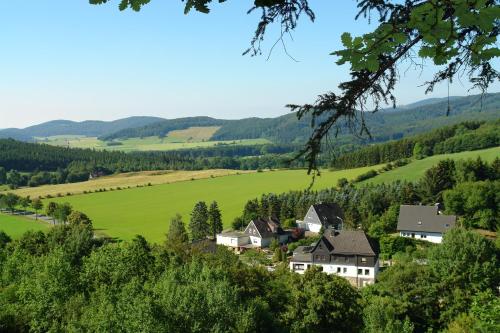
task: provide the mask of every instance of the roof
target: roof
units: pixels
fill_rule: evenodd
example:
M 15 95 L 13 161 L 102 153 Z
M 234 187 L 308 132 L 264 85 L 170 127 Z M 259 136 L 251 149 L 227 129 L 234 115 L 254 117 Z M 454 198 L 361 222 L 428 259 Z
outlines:
M 244 232 L 236 231 L 226 231 L 228 232 L 223 232 L 217 235 L 219 235 L 225 237 L 234 237 L 238 238 L 243 237 L 247 237 L 249 236 L 243 233 Z
M 343 211 L 338 204 L 334 203 L 321 203 L 312 205 L 318 216 L 322 224 L 333 225 L 340 223 L 339 218 L 343 220 L 344 216 Z
M 328 230 L 323 237 L 331 246 L 330 254 L 354 254 L 375 256 L 378 252 L 375 245 L 367 236 L 363 230 L 346 230 L 340 231 Z
M 252 222 L 262 238 L 267 238 L 272 237 L 279 234 L 283 234 L 284 233 L 278 220 L 271 218 L 264 219 L 260 218 L 251 221 L 245 230 L 245 234 Z
M 397 230 L 400 231 L 411 231 L 434 232 L 442 233 L 454 227 L 456 222 L 456 216 L 452 215 L 444 215 L 440 214 L 437 206 L 407 205 L 401 205 L 398 221 Z

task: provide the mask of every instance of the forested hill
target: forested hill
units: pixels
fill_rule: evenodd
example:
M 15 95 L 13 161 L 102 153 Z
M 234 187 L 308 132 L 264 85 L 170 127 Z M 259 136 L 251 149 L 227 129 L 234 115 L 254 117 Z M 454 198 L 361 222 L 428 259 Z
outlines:
M 381 111 L 377 113 L 366 113 L 366 120 L 372 133 L 375 142 L 381 142 L 421 133 L 440 127 L 468 120 L 485 120 L 498 118 L 500 114 L 500 93 L 488 94 L 483 97 L 481 107 L 481 99 L 479 95 L 464 97 L 450 97 L 451 115 L 446 116 L 448 105 L 447 99 L 429 99 L 395 109 Z M 125 129 L 100 138 L 105 140 L 166 135 L 170 130 L 183 129 L 193 126 L 220 126 L 219 130 L 212 136 L 210 140 L 229 140 L 265 138 L 277 143 L 303 143 L 309 136 L 311 132 L 309 116 L 301 120 L 297 120 L 296 114 L 291 113 L 277 118 L 250 118 L 238 120 L 223 120 L 206 117 L 197 117 L 168 120 L 132 129 Z M 338 139 L 339 144 L 361 143 L 345 131 Z
M 144 126 L 164 120 L 164 118 L 135 116 L 111 121 L 93 121 L 93 120 L 78 122 L 66 120 L 55 120 L 21 129 L 8 129 L 0 130 L 0 138 L 12 138 L 24 141 L 29 141 L 36 137 L 45 137 L 57 135 L 71 135 L 94 136 L 99 136 L 115 132 L 123 129 Z

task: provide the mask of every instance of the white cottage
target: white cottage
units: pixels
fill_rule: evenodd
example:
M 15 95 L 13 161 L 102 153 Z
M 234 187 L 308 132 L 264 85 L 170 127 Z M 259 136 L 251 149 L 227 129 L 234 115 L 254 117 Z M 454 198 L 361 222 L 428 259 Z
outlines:
M 456 216 L 452 215 L 443 215 L 439 210 L 439 206 L 407 205 L 401 205 L 398 220 L 397 229 L 401 236 L 424 240 L 434 243 L 441 243 L 444 233 L 454 227 L 456 223 Z

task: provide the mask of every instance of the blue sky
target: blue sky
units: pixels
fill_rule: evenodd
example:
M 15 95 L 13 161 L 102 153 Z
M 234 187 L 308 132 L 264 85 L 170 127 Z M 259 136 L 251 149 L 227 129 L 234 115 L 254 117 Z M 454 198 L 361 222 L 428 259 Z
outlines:
M 372 29 L 365 20 L 355 21 L 355 1 L 338 1 L 310 0 L 311 5 L 318 15 L 314 25 L 303 18 L 291 39 L 286 42 L 288 51 L 298 62 L 289 58 L 281 47 L 276 47 L 267 61 L 267 53 L 278 36 L 277 29 L 270 30 L 263 46 L 264 55 L 259 57 L 242 56 L 242 52 L 247 48 L 259 18 L 259 14 L 245 15 L 252 2 L 248 0 L 230 0 L 224 4 L 214 4 L 210 15 L 193 12 L 188 15 L 183 15 L 183 3 L 179 0 L 154 0 L 139 13 L 130 11 L 120 12 L 117 8 L 118 0 L 102 6 L 92 6 L 85 0 L 38 0 L 34 1 L 0 1 L 0 128 L 25 126 L 53 119 L 68 119 L 75 120 L 96 119 L 109 120 L 132 115 L 153 115 L 168 118 L 203 115 L 229 119 L 253 116 L 272 117 L 287 113 L 286 104 L 312 102 L 318 94 L 335 89 L 338 83 L 348 78 L 348 68 L 335 65 L 335 58 L 328 53 L 341 47 L 340 36 L 343 31 L 359 34 Z M 402 74 L 401 82 L 397 89 L 400 104 L 410 103 L 423 98 L 446 96 L 446 86 L 441 86 L 432 95 L 424 96 L 424 88 L 417 87 L 431 76 L 433 66 L 429 66 L 423 71 L 410 70 Z M 469 87 L 467 83 L 457 81 L 450 89 L 452 95 L 465 95 Z M 491 91 L 499 91 L 498 83 Z

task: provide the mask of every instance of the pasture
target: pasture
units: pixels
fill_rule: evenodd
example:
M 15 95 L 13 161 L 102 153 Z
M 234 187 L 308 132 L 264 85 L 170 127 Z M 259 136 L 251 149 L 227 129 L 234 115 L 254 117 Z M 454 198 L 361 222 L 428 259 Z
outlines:
M 375 184 L 380 184 L 398 180 L 415 181 L 421 178 L 424 174 L 426 170 L 437 164 L 440 160 L 447 159 L 459 160 L 476 159 L 479 157 L 485 161 L 493 161 L 495 158 L 500 157 L 500 147 L 474 151 L 469 151 L 451 154 L 436 155 L 420 160 L 415 160 L 404 166 L 381 174 L 371 179 L 369 179 L 361 183 L 362 184 L 368 183 Z M 371 169 L 377 169 L 375 166 Z
M 171 183 L 195 179 L 201 179 L 213 177 L 218 177 L 237 174 L 238 173 L 248 173 L 256 171 L 247 171 L 220 169 L 210 169 L 212 170 L 188 171 L 153 171 L 133 172 L 101 177 L 83 182 L 53 185 L 47 185 L 36 187 L 26 187 L 11 191 L 18 195 L 23 196 L 30 196 L 31 198 L 51 196 L 57 196 L 66 195 L 67 193 L 78 194 L 104 189 L 109 190 L 111 189 L 142 186 L 149 184 L 154 185 Z
M 44 222 L 34 220 L 18 216 L 0 213 L 0 231 L 3 231 L 13 239 L 19 238 L 24 232 L 31 230 L 36 231 L 40 230 L 44 231 L 48 229 L 50 225 Z
M 177 130 L 169 132 L 165 138 L 156 137 L 131 138 L 122 140 L 115 140 L 110 143 L 102 141 L 95 137 L 75 136 L 76 135 L 64 136 L 41 137 L 37 138 L 38 142 L 56 146 L 75 148 L 84 148 L 130 152 L 135 151 L 166 151 L 183 149 L 206 148 L 224 145 L 224 146 L 255 145 L 270 143 L 268 139 L 248 139 L 220 141 L 209 141 L 210 137 L 217 131 L 219 127 L 191 127 L 184 130 Z
M 162 242 L 170 220 L 176 213 L 180 213 L 187 225 L 189 218 L 189 214 L 197 201 L 206 201 L 208 205 L 213 199 L 219 203 L 225 227 L 229 227 L 234 218 L 240 215 L 247 200 L 258 197 L 264 193 L 279 193 L 291 190 L 304 190 L 311 184 L 311 177 L 303 170 L 283 170 L 255 173 L 234 175 L 216 178 L 211 178 L 116 191 L 78 195 L 68 197 L 51 199 L 46 201 L 68 202 L 77 210 L 85 212 L 92 220 L 97 232 L 127 240 L 138 234 L 145 236 L 149 241 Z M 315 180 L 314 189 L 326 188 L 336 186 L 338 179 L 345 178 L 352 179 L 372 168 L 371 167 L 337 171 L 325 171 Z

